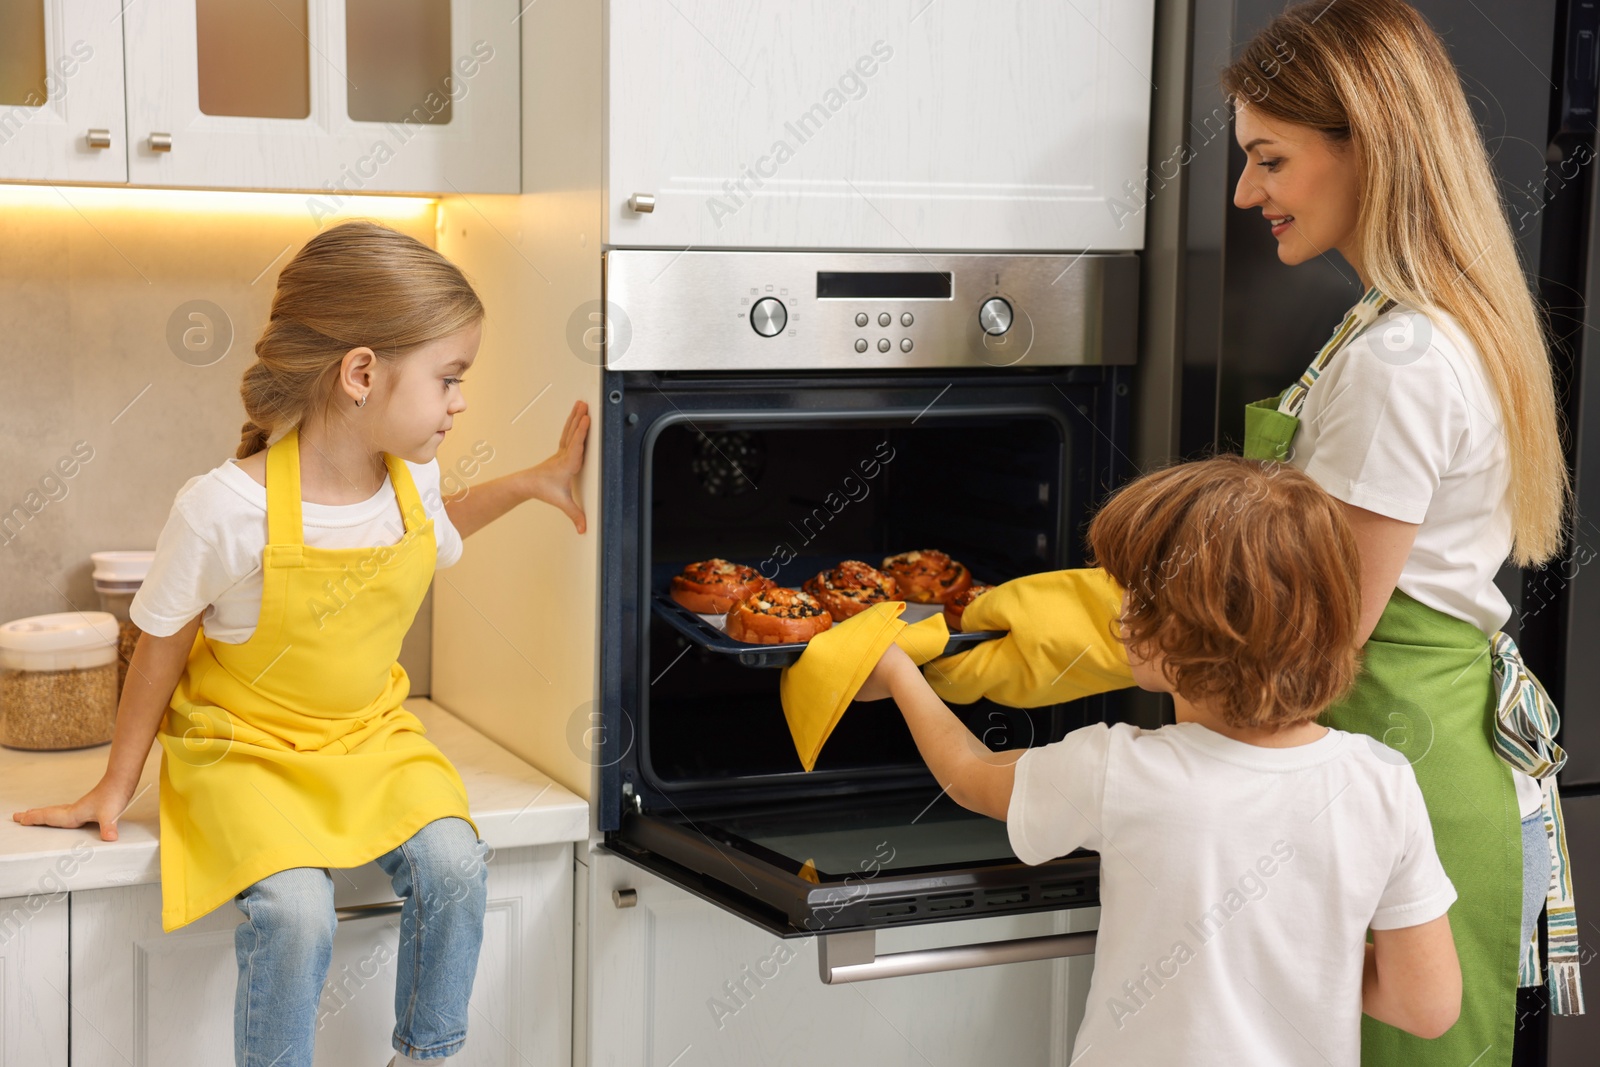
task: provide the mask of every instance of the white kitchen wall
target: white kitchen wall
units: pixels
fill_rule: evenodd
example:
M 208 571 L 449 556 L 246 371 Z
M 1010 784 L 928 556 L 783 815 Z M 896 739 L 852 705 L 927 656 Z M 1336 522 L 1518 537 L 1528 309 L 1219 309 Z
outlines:
M 590 797 L 598 649 L 601 370 L 597 352 L 582 342 L 597 330 L 602 268 L 600 6 L 572 2 L 529 5 L 522 17 L 522 196 L 447 196 L 440 201 L 439 249 L 472 276 L 486 304 L 487 318 L 479 356 L 463 385 L 469 405 L 438 455 L 446 469 L 484 441 L 495 455 L 472 482 L 499 476 L 548 457 L 574 400 L 587 400 L 594 421 L 579 495 L 588 513 L 588 532 L 579 537 L 564 515 L 539 503 L 525 505 L 466 541 L 462 562 L 438 575 L 434 590 L 432 699 L 580 796 Z

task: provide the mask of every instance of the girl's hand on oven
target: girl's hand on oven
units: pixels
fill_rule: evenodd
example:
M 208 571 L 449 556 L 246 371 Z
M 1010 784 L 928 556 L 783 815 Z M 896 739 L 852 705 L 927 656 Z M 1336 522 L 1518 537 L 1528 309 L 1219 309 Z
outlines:
M 856 701 L 877 701 L 893 696 L 894 680 L 907 668 L 916 671 L 916 667 L 905 652 L 897 644 L 891 643 L 882 656 L 855 697 Z

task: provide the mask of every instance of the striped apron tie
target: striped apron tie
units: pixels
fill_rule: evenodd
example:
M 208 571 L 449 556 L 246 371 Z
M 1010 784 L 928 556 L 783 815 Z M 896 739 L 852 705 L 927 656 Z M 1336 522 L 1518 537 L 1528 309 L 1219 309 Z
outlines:
M 1539 780 L 1543 801 L 1542 812 L 1552 860 L 1546 912 L 1547 940 L 1546 965 L 1551 1012 L 1562 1016 L 1585 1013 L 1579 966 L 1579 945 L 1569 856 L 1555 775 L 1566 762 L 1567 755 L 1554 739 L 1560 728 L 1560 714 L 1537 678 L 1528 670 L 1513 640 L 1503 632 L 1497 632 L 1490 641 L 1497 702 L 1494 744 L 1501 761 Z M 1519 970 L 1519 986 L 1533 986 L 1541 983 L 1537 928 L 1523 947 Z

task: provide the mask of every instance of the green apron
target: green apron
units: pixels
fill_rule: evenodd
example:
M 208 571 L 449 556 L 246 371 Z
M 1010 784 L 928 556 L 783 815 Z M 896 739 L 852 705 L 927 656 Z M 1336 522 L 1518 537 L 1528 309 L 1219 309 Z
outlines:
M 1522 905 L 1521 819 L 1510 767 L 1498 758 L 1494 744 L 1496 697 L 1488 637 L 1472 624 L 1426 606 L 1396 588 L 1365 647 L 1362 672 L 1350 693 L 1319 719 L 1329 727 L 1370 735 L 1402 753 L 1411 763 L 1429 811 L 1437 851 L 1459 897 L 1448 913 L 1464 980 L 1459 1021 L 1441 1038 L 1425 1040 L 1362 1015 L 1362 1065 L 1505 1067 L 1510 1064 L 1515 1023 Z M 1286 462 L 1300 419 L 1278 409 L 1280 396 L 1247 405 L 1244 456 Z

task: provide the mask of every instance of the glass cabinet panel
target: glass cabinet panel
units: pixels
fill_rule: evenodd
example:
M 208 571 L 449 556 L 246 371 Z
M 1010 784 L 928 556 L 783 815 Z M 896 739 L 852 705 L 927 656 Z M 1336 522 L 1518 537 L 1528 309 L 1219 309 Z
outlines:
M 307 0 L 195 0 L 198 67 L 199 110 L 208 115 L 299 119 L 310 115 L 309 49 Z
M 0 105 L 39 107 L 49 98 L 46 77 L 44 0 L 0 0 Z
M 346 0 L 346 24 L 349 118 L 357 121 L 447 124 L 451 118 L 450 88 L 454 83 L 451 65 L 451 0 Z

